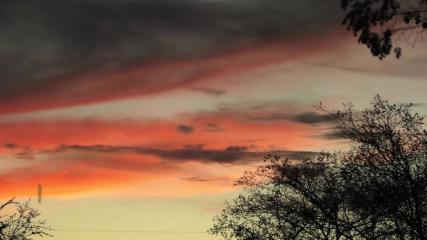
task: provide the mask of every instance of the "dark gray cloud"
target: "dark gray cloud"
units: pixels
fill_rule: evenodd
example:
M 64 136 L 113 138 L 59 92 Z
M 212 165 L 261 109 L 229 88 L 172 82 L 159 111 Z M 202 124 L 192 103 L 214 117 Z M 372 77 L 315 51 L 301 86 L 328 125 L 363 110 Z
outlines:
M 316 112 L 306 112 L 308 113 L 304 113 L 293 116 L 292 119 L 297 122 L 309 124 L 316 124 L 321 123 L 330 122 L 333 120 L 334 116 L 333 114 L 320 114 Z
M 189 134 L 193 132 L 194 131 L 194 127 L 187 125 L 179 125 L 178 127 L 177 125 L 177 130 L 182 133 L 185 134 Z
M 207 88 L 203 88 L 197 87 L 199 88 L 193 87 L 195 88 L 190 88 L 193 90 L 205 93 L 211 95 L 218 96 L 223 95 L 227 92 L 225 90 L 219 89 Z
M 190 146 L 186 146 L 180 149 L 162 149 L 127 146 L 88 145 L 61 145 L 53 152 L 80 151 L 106 153 L 121 153 L 130 152 L 138 154 L 156 156 L 166 160 L 181 161 L 196 161 L 206 163 L 233 164 L 244 164 L 252 162 L 257 162 L 262 160 L 265 155 L 283 155 L 288 157 L 291 159 L 303 159 L 316 154 L 315 152 L 303 151 L 269 151 L 265 152 L 253 151 L 249 151 L 250 147 L 242 146 L 230 146 L 222 150 L 214 149 L 205 149 L 202 145 Z
M 301 123 L 310 124 L 315 124 L 331 122 L 333 119 L 334 115 L 332 114 L 322 114 L 315 112 L 306 112 L 299 114 L 293 115 L 289 113 L 266 113 L 255 116 L 250 117 L 251 120 L 264 121 L 279 121 L 288 120 Z
M 36 151 L 30 146 L 23 145 L 19 145 L 14 143 L 4 143 L 2 147 L 9 150 L 13 152 L 17 158 L 22 159 L 34 159 L 35 157 Z
M 332 130 L 326 133 L 321 135 L 320 137 L 324 139 L 331 140 L 338 140 L 347 139 L 346 135 L 347 137 L 348 135 L 343 131 L 336 130 Z
M 57 99 L 61 98 L 65 92 L 82 91 L 89 86 L 82 83 L 74 84 L 68 81 L 65 85 L 61 81 L 93 70 L 100 71 L 113 71 L 138 64 L 162 59 L 195 58 L 211 55 L 215 53 L 248 46 L 262 39 L 282 38 L 289 39 L 316 35 L 333 25 L 339 25 L 339 4 L 334 0 L 319 1 L 315 0 L 286 1 L 280 0 L 241 0 L 227 1 L 187 0 L 72 0 L 16 0 L 0 2 L 0 100 L 3 104 L 9 101 L 27 102 L 29 96 L 48 94 Z M 151 84 L 155 84 L 150 80 L 143 79 Z M 109 88 L 100 84 L 99 88 Z
M 10 149 L 14 149 L 18 147 L 19 146 L 13 143 L 6 143 L 2 146 L 5 148 Z

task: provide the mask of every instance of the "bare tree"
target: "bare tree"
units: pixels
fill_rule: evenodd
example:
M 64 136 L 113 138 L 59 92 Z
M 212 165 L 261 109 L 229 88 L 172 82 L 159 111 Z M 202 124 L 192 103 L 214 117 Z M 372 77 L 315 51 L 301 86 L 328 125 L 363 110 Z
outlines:
M 211 233 L 222 236 L 226 239 L 248 240 L 311 239 L 335 240 L 344 239 L 348 240 L 369 239 L 412 239 L 423 240 L 427 239 L 427 160 L 423 157 L 427 150 L 427 134 L 424 129 L 423 118 L 411 112 L 412 104 L 391 104 L 377 96 L 373 99 L 371 107 L 361 112 L 354 112 L 350 104 L 344 110 L 335 112 L 333 123 L 338 134 L 349 141 L 350 150 L 337 153 L 321 153 L 298 164 L 291 164 L 286 158 L 277 156 L 267 156 L 266 162 L 255 171 L 246 173 L 237 183 L 244 186 L 245 191 L 225 207 L 222 213 L 215 218 Z
M 341 0 L 342 8 L 347 11 L 343 24 L 347 26 L 347 30 L 351 30 L 358 39 L 359 43 L 365 44 L 371 51 L 373 55 L 381 59 L 393 52 L 398 59 L 401 55 L 401 47 L 395 47 L 393 41 L 396 37 L 407 38 L 411 41 L 415 42 L 423 37 L 423 33 L 427 27 L 427 0 Z
M 41 237 L 50 236 L 47 232 L 51 229 L 46 226 L 46 222 L 42 220 L 34 220 L 40 215 L 39 211 L 31 207 L 29 201 L 22 203 L 18 202 L 12 199 L 0 206 L 0 240 L 30 240 L 35 238 L 33 237 Z

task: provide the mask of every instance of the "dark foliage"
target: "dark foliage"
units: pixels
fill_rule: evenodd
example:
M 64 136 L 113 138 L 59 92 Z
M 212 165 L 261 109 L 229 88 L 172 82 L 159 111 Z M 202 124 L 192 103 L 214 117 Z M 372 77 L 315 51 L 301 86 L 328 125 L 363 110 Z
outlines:
M 12 199 L 0 206 L 0 240 L 31 240 L 37 237 L 41 237 L 50 236 L 47 232 L 51 229 L 46 226 L 46 221 L 39 221 L 35 220 L 41 213 L 35 209 L 31 207 L 29 201 L 22 203 L 15 201 Z
M 345 109 L 334 114 L 334 123 L 336 130 L 340 131 L 349 142 L 348 151 L 336 153 L 323 153 L 297 164 L 292 164 L 286 158 L 275 156 L 267 156 L 265 164 L 259 167 L 256 171 L 246 173 L 238 182 L 245 187 L 245 192 L 229 203 L 220 215 L 215 218 L 215 222 L 210 232 L 228 239 L 245 240 L 321 239 L 325 240 L 394 239 L 402 240 L 406 239 L 427 240 L 427 162 L 425 156 L 427 149 L 427 134 L 424 129 L 423 118 L 411 112 L 412 104 L 391 104 L 377 96 L 373 101 L 371 107 L 361 112 L 354 113 L 351 105 L 346 105 Z
M 341 0 L 342 8 L 347 11 L 343 24 L 347 26 L 347 30 L 352 31 L 358 38 L 359 43 L 365 44 L 371 51 L 372 55 L 382 59 L 393 52 L 398 59 L 401 55 L 401 47 L 394 47 L 393 40 L 398 35 L 408 35 L 413 41 L 417 40 L 427 27 L 427 0 Z

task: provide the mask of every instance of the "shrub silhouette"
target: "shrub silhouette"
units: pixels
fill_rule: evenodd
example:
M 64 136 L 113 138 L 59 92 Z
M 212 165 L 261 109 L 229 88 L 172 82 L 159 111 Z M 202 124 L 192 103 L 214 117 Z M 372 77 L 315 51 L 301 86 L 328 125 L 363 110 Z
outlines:
M 46 226 L 46 222 L 44 221 L 35 220 L 41 213 L 35 209 L 31 207 L 29 201 L 22 203 L 18 202 L 12 199 L 0 206 L 0 240 L 30 240 L 35 238 L 33 237 L 41 237 L 50 236 L 47 232 L 51 229 Z

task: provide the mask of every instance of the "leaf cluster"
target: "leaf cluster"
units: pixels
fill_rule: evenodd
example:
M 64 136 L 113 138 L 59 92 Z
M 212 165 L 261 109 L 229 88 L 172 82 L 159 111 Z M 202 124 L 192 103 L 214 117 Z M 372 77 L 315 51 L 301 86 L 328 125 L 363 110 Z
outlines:
M 369 48 L 373 56 L 383 59 L 387 56 L 392 53 L 398 58 L 400 58 L 402 51 L 400 47 L 396 47 L 393 40 L 397 35 L 401 35 L 407 33 L 407 35 L 412 35 L 415 42 L 427 27 L 427 1 L 423 0 L 341 0 L 342 8 L 346 11 L 346 15 L 342 22 L 347 28 L 347 30 L 352 31 L 354 35 L 358 37 L 358 41 Z

